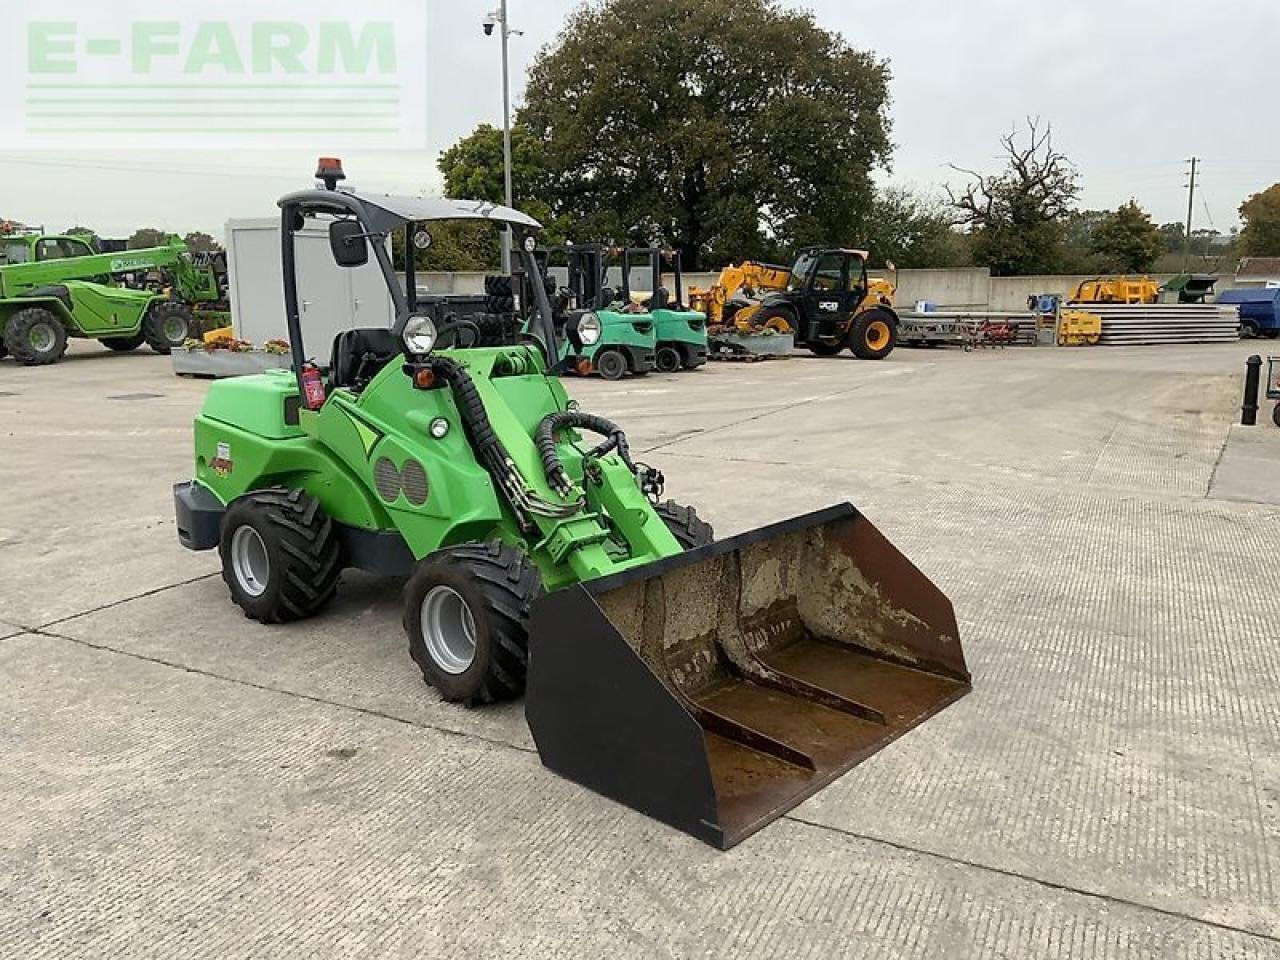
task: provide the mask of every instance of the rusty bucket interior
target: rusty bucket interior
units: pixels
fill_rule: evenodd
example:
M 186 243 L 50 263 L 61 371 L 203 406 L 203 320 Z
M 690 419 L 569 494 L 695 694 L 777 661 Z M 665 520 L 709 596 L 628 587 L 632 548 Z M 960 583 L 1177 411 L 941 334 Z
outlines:
M 970 685 L 951 602 L 853 507 L 846 505 L 733 538 L 638 570 L 548 595 L 532 611 L 527 717 L 542 760 L 551 770 L 721 848 L 729 848 L 792 808 L 898 737 L 968 692 Z

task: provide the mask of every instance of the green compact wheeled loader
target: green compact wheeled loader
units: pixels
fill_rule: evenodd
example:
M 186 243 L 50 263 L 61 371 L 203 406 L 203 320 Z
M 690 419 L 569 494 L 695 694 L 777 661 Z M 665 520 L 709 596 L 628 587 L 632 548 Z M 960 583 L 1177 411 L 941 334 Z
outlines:
M 294 369 L 214 383 L 195 425 L 196 478 L 174 488 L 179 538 L 189 549 L 219 550 L 229 594 L 248 616 L 266 624 L 309 618 L 331 601 L 346 566 L 405 576 L 403 619 L 413 660 L 444 699 L 474 706 L 527 694 L 526 717 L 546 767 L 721 848 L 733 846 L 970 689 L 951 603 L 853 507 L 845 504 L 719 542 L 691 508 L 663 500 L 663 474 L 635 458 L 620 427 L 578 409 L 558 379 L 560 328 L 579 348 L 581 314 L 556 322 L 534 253 L 537 222 L 514 210 L 485 203 L 369 195 L 340 189 L 341 164 L 326 160 L 318 173 L 325 185 L 282 198 L 284 290 Z M 516 234 L 520 267 L 512 282 L 532 292 L 529 323 L 517 344 L 488 345 L 476 326 L 436 301 L 427 313 L 419 306 L 410 262 L 406 294 L 399 283 L 384 239 L 402 228 L 421 246 L 430 221 L 483 219 Z M 345 331 L 336 338 L 327 374 L 306 360 L 294 254 L 295 233 L 313 219 L 327 220 L 335 263 L 350 268 L 375 257 L 396 307 L 395 328 Z

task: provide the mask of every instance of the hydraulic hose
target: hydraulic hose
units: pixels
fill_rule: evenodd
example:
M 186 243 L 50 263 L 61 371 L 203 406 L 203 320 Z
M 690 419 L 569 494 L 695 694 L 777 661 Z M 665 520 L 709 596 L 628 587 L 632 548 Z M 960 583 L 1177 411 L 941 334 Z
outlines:
M 576 515 L 584 506 L 581 498 L 571 504 L 551 503 L 530 489 L 524 477 L 493 429 L 479 392 L 465 367 L 449 358 L 434 356 L 426 361 L 430 370 L 450 386 L 475 455 L 516 512 L 521 524 L 527 528 L 531 526 L 527 514 L 533 514 L 555 518 L 568 518 Z
M 620 427 L 605 418 L 577 411 L 568 411 L 551 414 L 542 420 L 535 434 L 535 441 L 548 481 L 561 495 L 567 495 L 573 488 L 556 448 L 556 436 L 564 429 L 574 428 L 605 436 L 605 442 L 590 452 L 592 458 L 601 457 L 615 451 L 634 474 L 637 469 L 631 457 L 626 435 Z

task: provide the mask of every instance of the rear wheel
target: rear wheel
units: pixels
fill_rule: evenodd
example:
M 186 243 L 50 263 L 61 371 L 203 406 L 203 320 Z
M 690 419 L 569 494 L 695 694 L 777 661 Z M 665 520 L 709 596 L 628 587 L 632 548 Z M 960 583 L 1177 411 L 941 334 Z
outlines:
M 134 335 L 125 337 L 118 337 L 102 338 L 101 343 L 109 349 L 118 352 L 126 352 L 134 350 L 144 342 L 145 338 L 144 333 L 140 332 Z
M 1273 411 L 1273 421 L 1277 427 L 1280 427 L 1280 404 L 1277 404 Z
M 897 328 L 896 321 L 892 314 L 878 307 L 865 312 L 856 319 L 850 332 L 849 341 L 854 355 L 860 359 L 869 360 L 879 360 L 888 356 L 896 346 Z
M 341 570 L 340 545 L 332 522 L 315 499 L 302 491 L 277 488 L 250 493 L 232 503 L 223 521 L 220 548 L 224 577 L 234 601 L 249 618 L 268 625 L 311 617 L 333 598 Z
M 656 354 L 656 367 L 659 372 L 666 373 L 676 373 L 684 366 L 682 355 L 676 347 L 670 346 L 664 346 L 659 348 Z
M 155 304 L 149 310 L 143 325 L 143 335 L 149 347 L 157 353 L 164 355 L 170 354 L 173 350 L 181 348 L 195 329 L 193 312 L 187 305 L 174 301 L 168 301 Z
M 55 362 L 63 356 L 67 347 L 67 332 L 58 316 L 48 309 L 37 307 L 32 307 L 17 312 L 10 317 L 4 329 L 4 347 L 18 361 L 27 366 L 47 365 Z
M 528 662 L 527 620 L 530 606 L 542 591 L 540 576 L 523 552 L 497 541 L 486 544 L 468 544 L 436 553 L 420 562 L 405 589 L 403 618 L 412 658 L 419 666 L 427 683 L 438 690 L 445 700 L 474 706 L 517 698 L 524 692 Z
M 685 550 L 690 550 L 713 543 L 715 539 L 713 527 L 698 516 L 695 508 L 672 501 L 665 501 L 655 506 L 655 510 L 673 535 Z
M 1245 319 L 1241 321 L 1239 330 L 1241 339 L 1253 339 L 1259 337 L 1259 327 L 1257 323 L 1250 319 Z
M 626 358 L 620 351 L 613 349 L 607 349 L 599 352 L 592 363 L 596 370 L 605 380 L 614 381 L 622 379 L 626 374 L 628 367 Z

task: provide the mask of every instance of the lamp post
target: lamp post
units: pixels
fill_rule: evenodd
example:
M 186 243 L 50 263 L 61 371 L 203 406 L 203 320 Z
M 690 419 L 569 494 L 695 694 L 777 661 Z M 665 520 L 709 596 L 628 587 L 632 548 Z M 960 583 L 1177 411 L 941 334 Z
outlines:
M 486 36 L 492 36 L 496 27 L 501 31 L 504 128 L 504 161 L 505 205 L 513 207 L 513 189 L 510 107 L 509 51 L 509 39 L 512 35 L 523 36 L 522 31 L 511 29 L 508 22 L 507 9 L 507 0 L 501 0 L 499 9 L 490 13 L 482 23 Z M 510 274 L 512 269 L 511 230 L 502 230 L 502 269 L 505 274 Z

